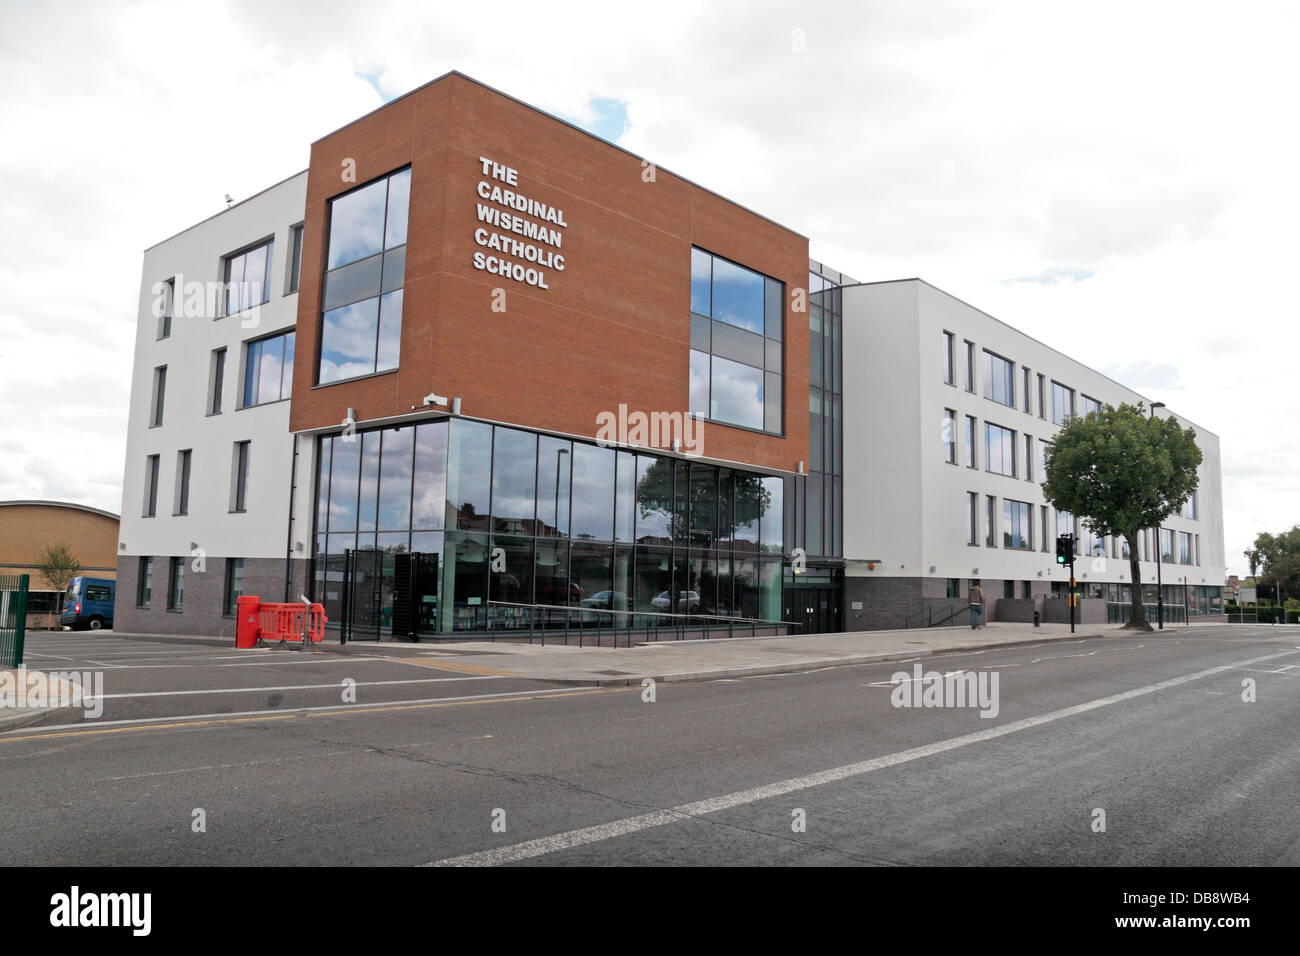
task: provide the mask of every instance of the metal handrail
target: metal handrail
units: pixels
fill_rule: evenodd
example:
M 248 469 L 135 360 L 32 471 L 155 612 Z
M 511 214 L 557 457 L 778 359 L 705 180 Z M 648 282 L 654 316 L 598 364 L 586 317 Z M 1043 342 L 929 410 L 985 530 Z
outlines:
M 934 617 L 935 605 L 929 605 L 924 612 L 919 611 L 913 615 L 909 615 L 904 618 L 904 629 L 909 629 L 913 626 L 911 622 L 914 617 L 918 618 L 917 628 L 921 627 L 918 620 L 923 613 L 928 621 L 924 626 L 928 628 L 942 625 L 946 622 L 950 622 L 958 615 L 962 613 L 970 614 L 970 604 L 952 609 L 947 616 L 935 621 Z
M 569 605 L 536 604 L 489 600 L 485 606 L 489 611 L 486 631 L 493 641 L 501 631 L 517 631 L 522 638 L 525 629 L 494 627 L 490 611 L 492 607 L 514 608 L 551 615 L 556 612 L 564 613 L 563 624 L 564 643 L 568 645 L 570 630 L 577 630 L 579 647 L 584 646 L 591 628 L 583 626 L 585 614 L 595 616 L 595 645 L 600 646 L 602 636 L 607 630 L 613 637 L 613 646 L 617 647 L 619 635 L 625 635 L 630 648 L 633 631 L 653 635 L 656 642 L 663 630 L 672 630 L 675 640 L 683 640 L 688 631 L 702 631 L 705 640 L 713 631 L 721 632 L 725 624 L 727 637 L 735 637 L 737 630 L 748 630 L 750 636 L 756 636 L 759 628 L 784 628 L 788 632 L 801 629 L 799 622 L 726 616 L 635 610 L 617 610 Z M 560 629 L 530 626 L 526 630 L 529 643 L 539 634 L 542 646 L 546 644 L 546 634 Z M 649 618 L 654 622 L 637 626 L 634 621 L 620 627 L 615 623 L 618 616 L 625 618 Z M 570 619 L 575 612 L 579 617 L 577 627 L 571 626 Z

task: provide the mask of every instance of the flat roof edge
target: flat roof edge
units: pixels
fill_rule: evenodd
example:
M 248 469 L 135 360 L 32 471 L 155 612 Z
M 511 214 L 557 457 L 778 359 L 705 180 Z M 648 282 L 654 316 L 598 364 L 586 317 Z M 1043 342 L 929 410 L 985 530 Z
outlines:
M 940 294 L 978 313 L 1060 356 L 1085 368 L 1126 390 L 1135 393 L 1145 400 L 1151 401 L 1135 389 L 1092 367 L 1023 331 L 999 318 L 920 277 L 910 277 L 857 283 L 852 286 L 846 285 L 841 288 L 863 287 L 912 282 L 919 283 Z M 1177 415 L 1199 434 L 1205 433 L 1218 440 L 1220 435 L 1181 415 Z M 1169 408 L 1172 414 L 1179 414 Z
M 502 91 L 469 75 L 453 69 L 392 99 L 373 110 L 350 121 L 313 141 L 310 145 L 314 146 L 326 139 L 399 102 L 451 77 L 456 77 L 579 132 L 605 146 L 614 149 L 642 162 L 650 163 L 648 159 L 593 133 L 574 123 Z M 808 236 L 657 163 L 652 164 L 656 169 L 669 174 L 689 185 L 753 215 L 806 241 L 811 241 Z

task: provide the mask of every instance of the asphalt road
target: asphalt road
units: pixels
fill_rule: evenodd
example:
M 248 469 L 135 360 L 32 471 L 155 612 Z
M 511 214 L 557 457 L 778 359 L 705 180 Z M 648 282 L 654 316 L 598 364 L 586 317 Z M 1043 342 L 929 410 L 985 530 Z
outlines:
M 453 670 L 455 661 L 344 657 L 272 651 L 230 659 L 230 650 L 123 642 L 89 647 L 53 635 L 33 646 L 29 666 L 104 666 L 106 694 L 156 695 L 108 697 L 101 720 L 0 733 L 0 859 L 11 865 L 427 864 L 441 862 L 562 865 L 869 864 L 1300 865 L 1300 630 L 1226 626 L 1143 638 L 1097 638 L 921 658 L 925 670 L 998 674 L 998 716 L 982 718 L 977 708 L 895 708 L 891 676 L 913 662 L 847 666 L 797 674 L 659 686 L 651 703 L 640 688 L 582 689 Z M 343 677 L 357 681 L 356 704 L 339 701 Z M 1245 679 L 1254 681 L 1255 701 L 1242 701 Z M 172 694 L 157 691 L 232 690 L 236 693 Z

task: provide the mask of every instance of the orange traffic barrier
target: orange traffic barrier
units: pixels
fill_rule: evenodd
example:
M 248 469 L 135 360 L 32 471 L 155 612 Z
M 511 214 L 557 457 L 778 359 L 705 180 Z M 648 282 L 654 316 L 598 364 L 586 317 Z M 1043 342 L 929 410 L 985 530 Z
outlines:
M 281 643 L 292 642 L 308 642 L 317 643 L 323 641 L 326 618 L 323 606 L 318 603 L 308 605 L 304 603 L 263 603 L 259 607 L 259 638 L 261 642 L 277 640 Z

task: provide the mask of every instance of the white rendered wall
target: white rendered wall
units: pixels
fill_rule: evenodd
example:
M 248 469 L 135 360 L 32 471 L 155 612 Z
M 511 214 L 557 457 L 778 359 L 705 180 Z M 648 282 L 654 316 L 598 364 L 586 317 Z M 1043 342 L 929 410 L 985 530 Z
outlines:
M 1051 422 L 1050 385 L 1053 378 L 1076 392 L 1076 409 L 1082 414 L 1081 394 L 1111 405 L 1152 401 L 922 281 L 904 280 L 847 287 L 843 290 L 845 353 L 845 553 L 847 574 L 1046 582 L 1067 580 L 1054 558 L 1055 512 L 1049 506 L 1049 550 L 1043 551 L 1038 439 L 1051 439 L 1060 428 Z M 1225 573 L 1219 441 L 1217 436 L 1179 417 L 1180 424 L 1195 429 L 1202 454 L 1198 520 L 1170 517 L 1163 527 L 1200 536 L 1201 565 L 1163 564 L 1164 583 L 1223 585 Z M 983 430 L 986 420 L 1017 432 L 1017 478 L 987 472 Z M 1033 550 L 1029 552 L 1002 548 L 1002 499 L 1025 501 L 1033 506 Z M 1015 362 L 1015 409 L 984 397 L 983 349 Z M 1108 540 L 1105 561 L 1079 560 L 1075 568 L 1081 582 L 1126 582 L 1129 578 L 1128 560 L 1114 557 Z M 957 411 L 957 464 L 946 463 L 942 435 L 945 408 Z M 966 544 L 966 493 L 979 494 L 979 544 Z M 955 335 L 954 386 L 942 381 L 943 331 Z M 965 416 L 977 418 L 978 469 L 966 467 Z M 964 390 L 964 342 L 967 338 L 976 344 L 975 393 Z M 997 496 L 997 547 L 986 547 L 986 496 Z M 1026 433 L 1035 441 L 1032 481 L 1026 476 L 1024 442 Z M 1047 418 L 1039 417 L 1037 374 L 1046 376 Z M 1031 412 L 1024 412 L 1023 368 L 1031 371 Z M 1142 561 L 1142 581 L 1155 582 L 1156 562 Z M 862 561 L 878 558 L 885 563 L 869 572 Z
M 305 171 L 145 251 L 143 264 L 128 429 L 119 553 L 125 555 L 189 555 L 192 542 L 209 555 L 254 558 L 285 558 L 293 439 L 289 432 L 289 400 L 241 409 L 245 342 L 295 327 L 298 294 L 286 294 L 292 249 L 291 227 L 303 220 L 307 175 Z M 220 283 L 224 256 L 274 234 L 269 302 L 247 313 L 219 318 L 185 315 L 184 283 Z M 233 513 L 230 508 L 234 443 L 251 441 L 245 512 Z M 154 314 L 155 283 L 177 277 L 177 299 L 170 337 L 158 340 L 159 321 Z M 227 348 L 222 414 L 208 415 L 211 351 Z M 174 515 L 178 450 L 193 448 L 188 515 Z M 156 517 L 142 517 L 147 455 L 161 455 Z M 168 366 L 162 426 L 149 427 L 155 367 Z M 311 479 L 310 442 L 305 442 L 306 461 L 299 460 L 299 476 Z

